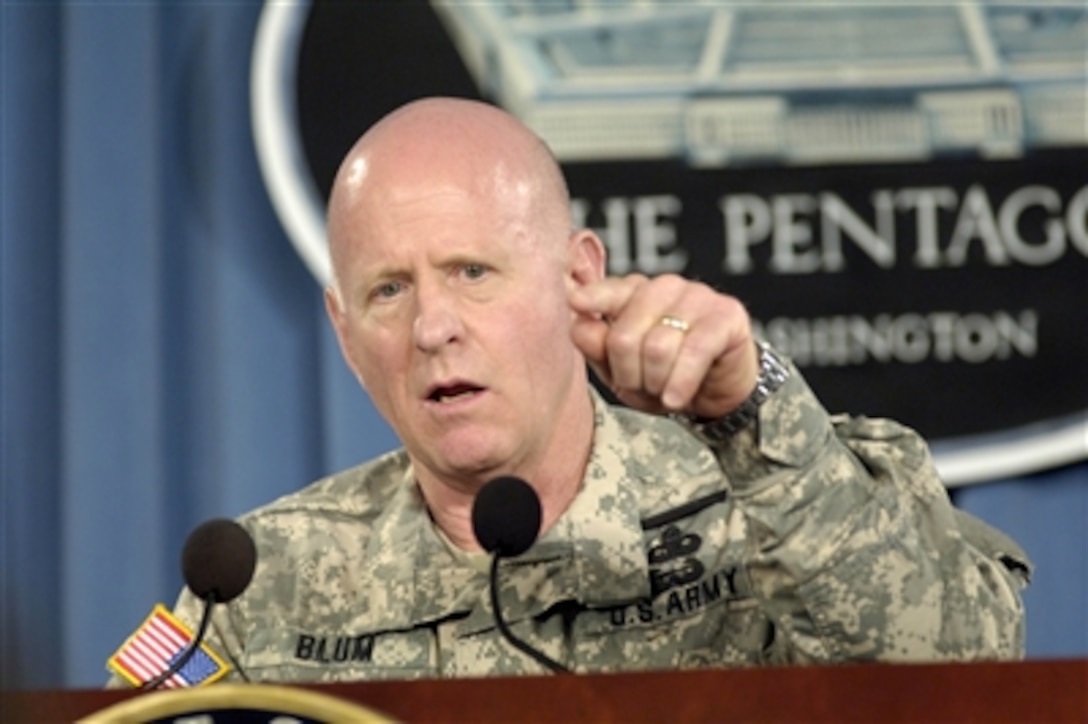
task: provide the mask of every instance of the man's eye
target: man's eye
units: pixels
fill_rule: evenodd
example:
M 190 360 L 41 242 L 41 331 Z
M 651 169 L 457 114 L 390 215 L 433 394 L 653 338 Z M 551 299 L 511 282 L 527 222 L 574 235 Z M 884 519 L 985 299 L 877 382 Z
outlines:
M 467 264 L 462 268 L 462 273 L 469 279 L 478 279 L 484 276 L 487 271 L 486 267 L 480 264 Z
M 373 296 L 379 299 L 386 299 L 394 297 L 403 289 L 403 284 L 398 281 L 389 281 L 378 286 L 374 291 Z

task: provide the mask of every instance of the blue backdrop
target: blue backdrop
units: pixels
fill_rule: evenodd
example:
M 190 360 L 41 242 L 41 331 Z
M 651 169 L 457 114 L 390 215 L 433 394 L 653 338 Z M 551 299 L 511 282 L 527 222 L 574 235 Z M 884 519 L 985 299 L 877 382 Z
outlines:
M 177 557 L 188 530 L 207 517 L 232 516 L 397 444 L 343 364 L 324 316 L 320 290 L 291 247 L 269 203 L 257 168 L 249 121 L 249 55 L 261 5 L 250 2 L 4 3 L 0 20 L 2 163 L 0 278 L 0 523 L 2 685 L 6 687 L 98 686 L 105 680 L 104 661 L 158 600 L 171 604 L 181 583 Z M 957 502 L 1018 537 L 1038 565 L 1036 581 L 1027 593 L 1031 657 L 1088 656 L 1088 463 L 955 491 Z

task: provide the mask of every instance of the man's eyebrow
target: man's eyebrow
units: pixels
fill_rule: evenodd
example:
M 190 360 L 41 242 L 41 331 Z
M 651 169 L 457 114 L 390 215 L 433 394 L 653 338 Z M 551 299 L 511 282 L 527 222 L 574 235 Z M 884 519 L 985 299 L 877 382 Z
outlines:
M 483 253 L 462 251 L 458 250 L 443 255 L 438 261 L 440 267 L 447 269 L 453 267 L 459 267 L 468 264 L 487 264 L 489 259 L 493 259 L 495 255 L 488 255 Z
M 361 285 L 371 286 L 389 279 L 401 279 L 410 277 L 412 275 L 411 270 L 407 265 L 386 262 L 382 262 L 361 269 L 358 275 Z

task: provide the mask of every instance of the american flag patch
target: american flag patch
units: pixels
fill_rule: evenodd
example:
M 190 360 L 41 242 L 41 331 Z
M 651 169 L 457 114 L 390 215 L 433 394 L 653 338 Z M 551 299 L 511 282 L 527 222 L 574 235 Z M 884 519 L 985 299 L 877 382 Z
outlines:
M 134 686 L 139 686 L 153 679 L 163 672 L 182 655 L 194 637 L 192 631 L 161 604 L 156 604 L 150 615 L 108 660 L 107 669 L 117 674 Z M 207 644 L 202 643 L 184 666 L 162 684 L 162 688 L 180 688 L 212 683 L 225 675 L 230 668 Z

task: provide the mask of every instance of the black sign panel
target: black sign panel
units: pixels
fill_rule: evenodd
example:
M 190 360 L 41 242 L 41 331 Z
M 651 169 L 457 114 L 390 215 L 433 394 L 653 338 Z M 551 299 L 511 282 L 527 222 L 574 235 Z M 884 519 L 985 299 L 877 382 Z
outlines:
M 671 105 L 644 89 L 644 103 L 665 133 L 648 139 L 650 151 L 619 143 L 598 158 L 558 135 L 556 149 L 570 183 L 576 220 L 597 230 L 608 248 L 611 272 L 682 273 L 741 298 L 763 334 L 798 364 L 830 410 L 897 418 L 933 440 L 949 482 L 969 482 L 1042 468 L 1088 455 L 1088 129 L 1088 117 L 1069 122 L 1069 104 L 1033 116 L 1024 99 L 1051 102 L 1058 94 L 1012 77 L 1002 88 L 978 86 L 965 74 L 950 86 L 918 60 L 919 87 L 892 86 L 831 91 L 814 80 L 777 89 L 773 98 L 726 94 L 728 76 L 713 91 L 697 90 Z M 506 5 L 382 2 L 320 3 L 300 10 L 267 7 L 263 42 L 277 49 L 293 82 L 285 96 L 296 148 L 258 146 L 274 198 L 285 196 L 266 156 L 295 154 L 304 161 L 295 168 L 322 204 L 341 157 L 366 127 L 405 101 L 434 94 L 475 97 L 503 104 L 513 85 L 501 69 L 522 57 L 478 28 L 478 15 Z M 633 15 L 613 27 L 581 27 L 571 17 L 517 18 L 511 27 L 531 27 L 530 59 L 571 73 L 568 85 L 546 72 L 514 108 L 549 141 L 569 113 L 604 123 L 628 100 L 602 85 L 601 97 L 577 89 L 587 85 L 576 73 L 642 56 L 624 45 L 655 30 Z M 1039 33 L 1050 47 L 1060 47 L 1062 28 L 1084 22 L 1079 15 L 1015 14 L 1015 9 L 994 8 L 984 17 L 996 49 L 1008 48 L 1010 68 Z M 745 52 L 762 57 L 743 32 L 790 32 L 781 17 L 737 10 L 707 22 L 732 29 L 732 56 L 722 55 L 721 69 L 744 66 Z M 646 55 L 667 69 L 706 25 L 680 10 L 657 20 L 665 50 Z M 836 14 L 834 27 L 879 35 L 888 23 L 943 22 L 960 16 L 914 18 L 908 10 L 867 9 L 852 25 Z M 824 151 L 840 141 L 843 127 L 864 141 L 891 139 L 876 158 Z M 759 147 L 746 155 L 727 145 L 740 128 Z M 944 51 L 950 77 L 956 74 L 955 32 Z M 863 113 L 850 111 L 851 91 L 869 103 Z M 695 63 L 706 78 L 708 45 Z M 813 8 L 810 23 L 830 22 Z M 963 142 L 978 126 L 982 141 Z M 933 7 L 919 13 L 962 13 Z M 778 130 L 759 135 L 772 122 Z
M 830 409 L 892 416 L 935 438 L 976 434 L 1073 414 L 1088 408 L 1088 234 L 1088 149 L 1070 149 L 1007 162 L 951 161 L 895 166 L 691 170 L 678 163 L 575 164 L 567 168 L 574 196 L 585 205 L 585 218 L 609 243 L 613 262 L 637 271 L 678 271 L 740 297 L 775 345 L 791 354 Z

